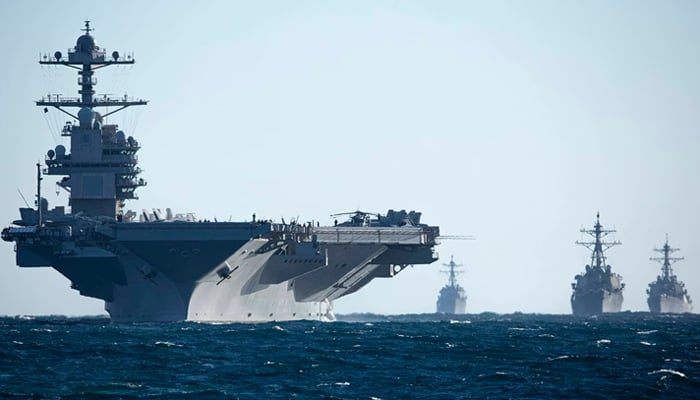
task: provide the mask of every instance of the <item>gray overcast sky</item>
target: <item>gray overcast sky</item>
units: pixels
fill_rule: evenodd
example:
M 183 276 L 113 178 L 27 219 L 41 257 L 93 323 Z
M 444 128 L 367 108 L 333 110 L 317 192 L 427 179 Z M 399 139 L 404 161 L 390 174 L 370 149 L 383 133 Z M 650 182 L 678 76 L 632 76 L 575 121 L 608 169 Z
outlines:
M 126 204 L 133 209 L 170 207 L 177 212 L 194 212 L 202 218 L 245 220 L 254 212 L 261 218 L 332 221 L 328 214 L 361 209 L 384 213 L 389 207 L 419 210 L 446 235 L 475 235 L 477 241 L 445 241 L 437 248 L 442 258 L 437 264 L 406 269 L 394 279 L 376 280 L 363 290 L 337 302 L 336 312 L 415 313 L 434 312 L 437 293 L 448 277 L 438 272 L 451 254 L 467 269 L 458 279 L 469 295 L 467 311 L 570 313 L 571 282 L 589 260 L 588 250 L 575 244 L 581 227 L 591 227 L 599 210 L 603 225 L 619 230 L 615 237 L 624 243 L 608 252 L 609 262 L 626 284 L 623 310 L 646 311 L 645 290 L 661 269 L 648 259 L 668 234 L 686 260 L 676 264 L 676 273 L 696 298 L 700 298 L 700 111 L 700 3 L 696 1 L 519 1 L 187 2 L 183 1 L 57 2 L 1 0 L 0 5 L 0 108 L 2 188 L 0 220 L 5 226 L 18 217 L 19 188 L 30 203 L 35 190 L 34 163 L 63 139 L 57 134 L 66 117 L 53 109 L 46 115 L 32 102 L 49 92 L 77 96 L 76 71 L 38 66 L 39 54 L 72 48 L 86 18 L 91 19 L 97 44 L 109 51 L 134 52 L 137 64 L 128 68 L 111 67 L 98 72 L 96 92 L 150 99 L 150 106 L 125 110 L 110 120 L 141 141 L 140 162 L 149 185 L 139 191 L 140 200 Z M 65 278 L 52 269 L 21 269 L 15 266 L 12 243 L 0 243 L 0 314 L 103 314 L 102 302 L 78 296 Z M 44 187 L 51 205 L 66 203 L 67 195 L 53 193 L 55 177 L 47 177 Z

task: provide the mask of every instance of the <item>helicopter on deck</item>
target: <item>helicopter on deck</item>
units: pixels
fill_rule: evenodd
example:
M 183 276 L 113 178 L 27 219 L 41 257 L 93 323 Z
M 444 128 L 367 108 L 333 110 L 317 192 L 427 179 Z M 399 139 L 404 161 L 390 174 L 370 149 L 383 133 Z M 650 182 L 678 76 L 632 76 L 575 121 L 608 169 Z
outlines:
M 330 215 L 332 218 L 336 218 L 334 222 L 334 226 L 345 226 L 388 227 L 415 226 L 421 226 L 420 221 L 422 213 L 413 211 L 407 212 L 405 210 L 397 211 L 389 209 L 385 215 L 378 213 L 363 211 L 359 210 L 348 212 L 344 212 Z M 339 223 L 337 217 L 342 216 L 349 216 L 347 221 Z

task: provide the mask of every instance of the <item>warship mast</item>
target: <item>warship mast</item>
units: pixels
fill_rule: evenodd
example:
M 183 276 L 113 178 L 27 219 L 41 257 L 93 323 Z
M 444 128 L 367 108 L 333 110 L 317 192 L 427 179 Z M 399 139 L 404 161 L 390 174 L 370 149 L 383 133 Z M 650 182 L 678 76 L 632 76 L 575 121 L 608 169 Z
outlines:
M 580 241 L 576 241 L 576 243 L 585 247 L 592 251 L 591 260 L 591 267 L 596 269 L 605 270 L 607 266 L 606 261 L 605 252 L 612 247 L 621 244 L 621 242 L 616 240 L 611 242 L 605 242 L 604 238 L 608 235 L 617 231 L 615 230 L 604 229 L 599 220 L 600 214 L 599 211 L 596 215 L 597 219 L 593 230 L 588 230 L 583 228 L 579 230 L 581 233 L 585 233 L 593 237 L 594 241 L 590 242 Z
M 457 268 L 462 267 L 462 264 L 455 264 L 454 260 L 452 255 L 449 263 L 442 265 L 449 268 L 449 270 L 444 270 L 440 272 L 448 274 L 449 278 L 448 282 L 448 286 L 454 288 L 458 286 L 456 276 L 458 274 L 464 273 L 464 270 L 457 270 Z
M 145 180 L 136 178 L 141 171 L 136 165 L 138 160 L 135 154 L 140 147 L 133 137 L 125 138 L 124 132 L 117 130 L 117 125 L 104 124 L 103 118 L 131 106 L 146 105 L 148 101 L 131 99 L 126 96 L 115 98 L 104 95 L 95 98 L 94 86 L 98 85 L 94 73 L 99 69 L 114 65 L 128 65 L 136 62 L 131 55 L 124 57 L 114 50 L 111 54 L 111 59 L 106 56 L 106 51 L 95 44 L 89 20 L 85 22 L 84 34 L 78 38 L 74 48 L 68 50 L 68 58 L 58 51 L 51 56 L 44 54 L 38 64 L 64 66 L 78 70 L 79 98 L 67 98 L 57 94 L 48 96 L 36 101 L 36 105 L 45 107 L 43 112 L 48 112 L 48 107 L 53 107 L 77 120 L 77 126 L 67 121 L 60 136 L 71 137 L 70 154 L 66 154 L 66 149 L 62 144 L 47 152 L 45 175 L 64 175 L 58 185 L 70 193 L 70 203 L 73 215 L 81 212 L 87 216 L 104 216 L 115 218 L 120 217 L 125 199 L 137 199 L 135 189 L 146 184 Z M 94 107 L 117 107 L 103 115 L 94 111 Z M 65 108 L 80 108 L 76 115 Z
M 664 245 L 661 249 L 652 249 L 656 252 L 659 252 L 663 254 L 663 257 L 650 257 L 650 260 L 660 262 L 662 265 L 662 279 L 666 280 L 670 279 L 673 275 L 672 264 L 678 261 L 684 260 L 684 257 L 669 257 L 672 253 L 681 250 L 678 248 L 671 248 L 668 243 L 668 233 L 666 236 L 666 241 Z

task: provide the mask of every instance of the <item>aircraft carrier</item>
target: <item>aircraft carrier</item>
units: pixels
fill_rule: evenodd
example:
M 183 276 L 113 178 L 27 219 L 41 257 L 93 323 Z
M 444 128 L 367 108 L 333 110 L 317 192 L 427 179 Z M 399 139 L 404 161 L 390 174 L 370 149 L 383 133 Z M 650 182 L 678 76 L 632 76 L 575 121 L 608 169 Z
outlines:
M 671 257 L 671 254 L 679 250 L 678 248 L 671 248 L 667 237 L 664 246 L 660 249 L 654 249 L 654 251 L 662 253 L 664 257 L 653 257 L 649 260 L 661 262 L 662 266 L 662 273 L 654 282 L 650 283 L 647 292 L 648 296 L 647 301 L 649 308 L 652 313 L 684 313 L 692 311 L 692 302 L 683 282 L 679 281 L 673 271 L 671 266 L 676 262 L 685 259 L 682 257 Z
M 104 300 L 106 310 L 115 321 L 260 321 L 306 319 L 333 320 L 332 304 L 334 300 L 357 291 L 374 279 L 393 277 L 409 265 L 431 263 L 438 259 L 434 249 L 440 228 L 421 223 L 421 213 L 390 210 L 382 216 L 357 211 L 346 221 L 325 227 L 313 222 L 277 223 L 253 219 L 248 222 L 222 222 L 198 220 L 193 213 L 175 214 L 170 210 L 144 209 L 138 213 L 124 208 L 127 201 L 137 199 L 136 190 L 146 185 L 137 163 L 138 141 L 114 124 L 108 124 L 105 117 L 129 107 L 147 105 L 146 100 L 95 94 L 95 71 L 109 66 L 134 64 L 133 56 L 108 51 L 96 45 L 90 25 L 86 20 L 84 32 L 66 55 L 59 51 L 40 57 L 40 65 L 69 67 L 78 71 L 79 98 L 50 95 L 36 102 L 46 112 L 54 108 L 70 116 L 60 134 L 70 143 L 70 149 L 60 144 L 46 153 L 45 166 L 37 165 L 36 207 L 20 208 L 20 218 L 2 231 L 2 239 L 15 244 L 16 264 L 21 267 L 52 267 L 69 279 L 72 287 L 82 295 Z M 57 184 L 69 193 L 69 209 L 64 204 L 51 209 L 41 194 L 41 182 L 45 175 L 62 177 Z
M 580 232 L 592 236 L 595 240 L 586 242 L 582 241 L 575 242 L 592 251 L 591 263 L 585 266 L 585 272 L 575 276 L 576 282 L 572 283 L 573 293 L 571 297 L 572 310 L 574 315 L 589 315 L 620 312 L 623 300 L 622 292 L 625 286 L 620 275 L 612 272 L 611 266 L 607 264 L 605 253 L 611 247 L 621 244 L 619 241 L 605 242 L 604 238 L 616 230 L 605 230 L 599 222 L 599 212 L 593 230 L 580 229 Z
M 452 256 L 449 264 L 442 264 L 450 269 L 446 271 L 441 271 L 449 275 L 448 284 L 441 289 L 437 301 L 437 313 L 450 314 L 464 314 L 466 310 L 466 303 L 467 297 L 464 290 L 457 282 L 456 275 L 463 272 L 457 269 L 462 266 L 455 263 Z

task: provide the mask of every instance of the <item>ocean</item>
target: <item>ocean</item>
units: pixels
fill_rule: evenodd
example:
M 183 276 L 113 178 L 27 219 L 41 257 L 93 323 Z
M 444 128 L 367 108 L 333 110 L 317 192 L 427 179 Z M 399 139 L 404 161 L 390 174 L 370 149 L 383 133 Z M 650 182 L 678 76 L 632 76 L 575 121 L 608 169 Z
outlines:
M 0 317 L 0 398 L 134 399 L 139 398 L 172 399 L 190 398 L 203 399 L 401 399 L 408 398 L 431 399 L 646 399 L 700 399 L 700 315 L 654 315 L 647 313 L 621 313 L 585 318 L 566 315 L 484 314 L 449 317 L 438 315 L 406 315 L 402 316 L 346 315 L 340 321 L 329 323 L 304 321 L 251 324 L 161 323 L 114 323 L 104 317 Z

